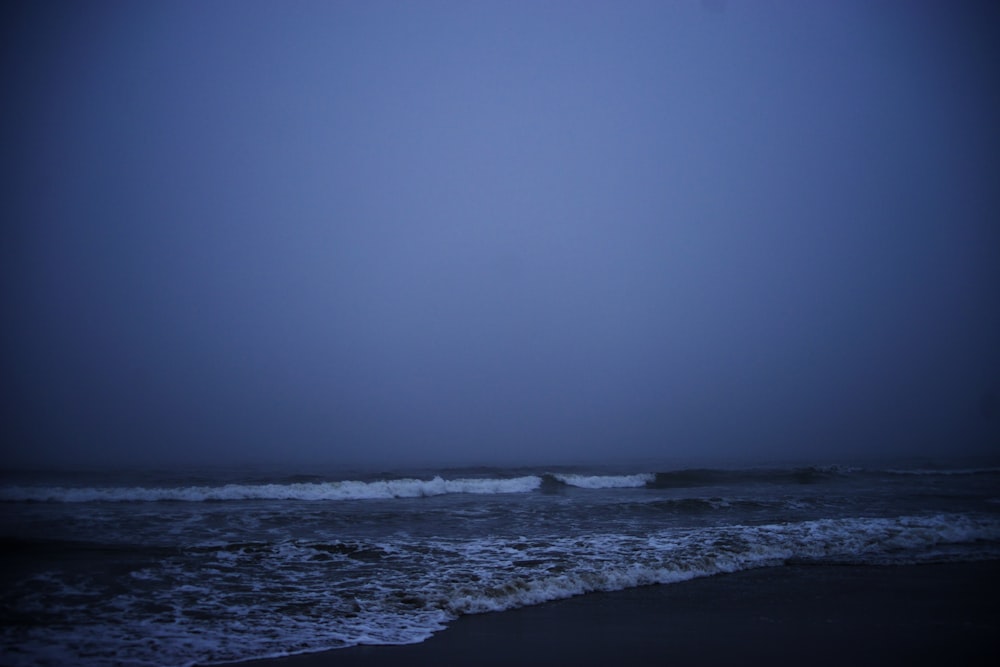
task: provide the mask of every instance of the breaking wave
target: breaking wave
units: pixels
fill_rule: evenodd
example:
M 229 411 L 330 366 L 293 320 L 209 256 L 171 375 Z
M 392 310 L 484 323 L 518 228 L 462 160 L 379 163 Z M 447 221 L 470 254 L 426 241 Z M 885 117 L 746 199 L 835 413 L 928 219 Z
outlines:
M 64 503 L 113 502 L 281 500 L 320 501 L 414 498 L 456 494 L 520 494 L 538 491 L 548 493 L 569 487 L 586 490 L 613 489 L 674 489 L 708 487 L 757 487 L 769 485 L 799 486 L 836 483 L 847 479 L 907 477 L 915 480 L 937 476 L 958 477 L 984 477 L 1000 473 L 1000 467 L 964 468 L 865 469 L 834 465 L 779 468 L 722 469 L 698 468 L 627 474 L 589 474 L 585 472 L 548 472 L 541 470 L 495 470 L 471 473 L 478 476 L 448 478 L 445 473 L 426 478 L 409 477 L 365 480 L 325 480 L 315 475 L 302 475 L 249 482 L 224 483 L 220 480 L 213 484 L 198 480 L 190 484 L 110 485 L 0 485 L 0 502 L 41 502 Z
M 228 484 L 220 486 L 138 487 L 14 487 L 0 488 L 0 500 L 10 502 L 20 501 L 81 503 L 90 502 L 213 501 L 256 500 L 293 500 L 316 501 L 412 498 L 454 494 L 502 494 L 531 492 L 540 487 L 542 480 L 537 476 L 527 476 L 505 479 L 444 479 L 438 476 L 429 480 L 409 479 L 378 480 L 369 482 L 359 481 L 342 481 L 282 484 Z
M 657 477 L 652 473 L 642 473 L 629 475 L 597 475 L 593 476 L 574 474 L 552 474 L 553 478 L 567 485 L 582 488 L 591 489 L 614 488 L 634 488 L 643 487 Z

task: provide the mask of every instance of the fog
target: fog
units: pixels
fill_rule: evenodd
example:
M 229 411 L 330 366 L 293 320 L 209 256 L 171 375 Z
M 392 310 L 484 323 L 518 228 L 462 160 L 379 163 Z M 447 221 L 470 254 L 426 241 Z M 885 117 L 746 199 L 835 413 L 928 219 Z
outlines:
M 27 3 L 3 9 L 2 64 L 2 464 L 298 461 L 516 463 L 653 458 L 834 459 L 869 456 L 997 453 L 1000 440 L 1000 56 L 1000 12 L 988 2 L 669 2 L 150 2 Z

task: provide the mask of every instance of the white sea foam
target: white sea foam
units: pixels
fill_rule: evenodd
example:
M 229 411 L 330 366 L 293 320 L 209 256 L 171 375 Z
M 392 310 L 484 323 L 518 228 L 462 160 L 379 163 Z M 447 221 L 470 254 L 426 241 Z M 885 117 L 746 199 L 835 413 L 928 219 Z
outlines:
M 672 583 L 694 578 L 780 564 L 789 560 L 866 564 L 916 563 L 946 557 L 944 546 L 993 541 L 994 548 L 981 550 L 980 557 L 997 556 L 996 542 L 1000 541 L 1000 520 L 991 517 L 977 519 L 956 515 L 939 515 L 927 517 L 904 517 L 885 519 L 851 518 L 756 526 L 733 526 L 682 531 L 665 531 L 645 537 L 614 535 L 593 536 L 584 541 L 562 540 L 534 549 L 530 547 L 516 550 L 519 561 L 531 564 L 512 575 L 489 564 L 492 559 L 502 563 L 505 553 L 494 545 L 470 545 L 464 561 L 479 564 L 476 586 L 462 586 L 447 595 L 446 609 L 455 614 L 490 612 L 530 605 L 596 591 L 620 590 L 643 585 Z M 558 553 L 572 552 L 574 565 L 571 569 L 539 567 Z
M 576 487 L 591 489 L 614 488 L 635 488 L 644 486 L 655 479 L 655 474 L 649 473 L 609 476 L 608 475 L 590 476 L 574 474 L 553 474 L 554 478 L 565 484 Z
M 230 484 L 218 486 L 146 487 L 35 487 L 17 486 L 0 488 L 0 501 L 19 502 L 23 501 L 81 503 L 92 502 L 197 501 L 262 500 L 295 500 L 314 501 L 410 498 L 454 494 L 499 494 L 532 492 L 542 484 L 539 476 L 526 476 L 502 479 L 444 479 L 438 476 L 430 480 L 406 479 L 364 481 L 341 481 L 314 483 L 272 484 L 249 485 L 243 484 Z
M 390 541 L 319 542 L 302 540 L 232 544 L 185 550 L 130 579 L 133 586 L 144 586 L 142 594 L 82 597 L 67 585 L 60 613 L 89 622 L 64 624 L 66 635 L 33 638 L 17 643 L 21 653 L 11 655 L 11 665 L 66 664 L 200 664 L 309 651 L 359 644 L 402 644 L 422 641 L 461 614 L 504 610 L 592 592 L 667 583 L 781 563 L 791 559 L 862 563 L 911 562 L 940 554 L 946 546 L 1000 540 L 1000 518 L 943 514 L 928 516 L 826 519 L 791 523 L 697 527 L 628 534 L 607 532 L 582 535 L 411 539 L 395 537 Z M 51 581 L 45 586 L 25 584 L 26 601 L 39 604 L 59 582 Z M 205 586 L 206 572 L 211 572 L 212 586 Z M 100 614 L 104 623 L 91 622 Z

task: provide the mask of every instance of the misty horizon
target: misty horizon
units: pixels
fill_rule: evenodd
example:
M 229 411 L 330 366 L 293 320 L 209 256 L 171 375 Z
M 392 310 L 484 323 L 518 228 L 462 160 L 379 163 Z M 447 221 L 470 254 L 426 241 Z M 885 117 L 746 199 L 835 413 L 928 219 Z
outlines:
M 1000 453 L 1000 187 L 998 11 L 987 3 L 695 2 L 669 3 L 56 3 L 5 8 L 0 49 L 4 180 L 2 247 L 2 466 L 297 462 L 363 466 L 611 463 L 635 461 L 830 461 L 893 457 L 994 456 Z

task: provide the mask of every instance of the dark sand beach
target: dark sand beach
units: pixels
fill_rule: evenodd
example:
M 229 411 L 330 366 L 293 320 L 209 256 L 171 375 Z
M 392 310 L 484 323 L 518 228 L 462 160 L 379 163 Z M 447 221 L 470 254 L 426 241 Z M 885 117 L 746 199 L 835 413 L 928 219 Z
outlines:
M 360 646 L 319 653 L 240 663 L 249 667 L 334 667 L 392 665 L 721 665 L 732 664 L 799 665 L 995 665 L 1000 657 L 1000 561 L 904 566 L 828 566 L 797 565 L 752 570 L 674 584 L 587 595 L 511 611 L 462 617 L 424 643 L 404 646 Z

